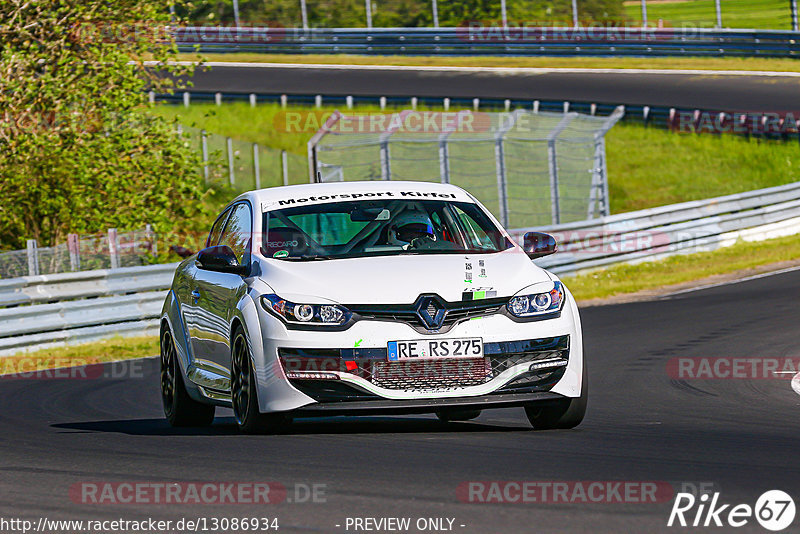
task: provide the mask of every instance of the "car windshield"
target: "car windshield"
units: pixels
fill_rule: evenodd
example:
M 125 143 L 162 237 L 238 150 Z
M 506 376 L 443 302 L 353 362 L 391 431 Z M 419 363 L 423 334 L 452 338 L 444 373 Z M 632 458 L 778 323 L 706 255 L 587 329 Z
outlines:
M 306 261 L 376 256 L 415 254 L 492 253 L 508 249 L 513 245 L 485 213 L 475 203 L 434 200 L 387 199 L 383 200 L 337 202 L 305 205 L 264 212 L 264 240 L 260 251 L 267 257 L 290 261 Z

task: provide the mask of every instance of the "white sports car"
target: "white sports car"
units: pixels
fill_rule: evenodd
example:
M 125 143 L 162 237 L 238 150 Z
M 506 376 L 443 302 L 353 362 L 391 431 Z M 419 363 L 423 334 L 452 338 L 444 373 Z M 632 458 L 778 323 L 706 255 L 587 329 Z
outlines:
M 161 391 L 166 418 L 175 426 L 211 424 L 216 406 L 231 406 L 243 432 L 273 431 L 297 417 L 354 414 L 436 413 L 443 422 L 473 419 L 485 408 L 523 407 L 534 428 L 571 428 L 580 423 L 586 410 L 587 386 L 579 314 L 573 297 L 556 276 L 535 265 L 530 259 L 555 252 L 556 242 L 547 233 L 527 233 L 520 247 L 472 195 L 453 185 L 386 181 L 313 184 L 274 188 L 244 193 L 228 205 L 214 223 L 204 249 L 179 264 L 161 316 Z

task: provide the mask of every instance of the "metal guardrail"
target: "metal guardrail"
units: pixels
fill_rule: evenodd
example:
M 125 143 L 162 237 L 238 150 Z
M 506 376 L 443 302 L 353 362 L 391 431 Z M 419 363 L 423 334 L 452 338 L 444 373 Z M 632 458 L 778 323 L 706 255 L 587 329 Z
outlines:
M 688 202 L 560 225 L 511 230 L 512 237 L 521 240 L 525 231 L 536 230 L 554 233 L 560 246 L 557 254 L 536 260 L 538 264 L 560 275 L 573 274 L 621 263 L 654 260 L 677 254 L 708 250 L 732 244 L 739 239 L 756 240 L 800 233 L 800 182 L 792 184 L 698 201 Z M 81 342 L 116 335 L 157 334 L 161 306 L 177 264 L 159 265 L 18 278 L 0 281 L 0 356 L 31 348 L 40 348 L 57 344 Z
M 800 53 L 800 32 L 771 30 L 676 28 L 544 27 L 505 28 L 493 26 L 469 26 L 446 28 L 297 29 L 257 27 L 186 27 L 176 29 L 175 35 L 180 51 L 191 52 L 197 49 L 207 53 L 245 52 L 299 54 L 426 55 L 613 56 L 670 56 L 797 57 Z

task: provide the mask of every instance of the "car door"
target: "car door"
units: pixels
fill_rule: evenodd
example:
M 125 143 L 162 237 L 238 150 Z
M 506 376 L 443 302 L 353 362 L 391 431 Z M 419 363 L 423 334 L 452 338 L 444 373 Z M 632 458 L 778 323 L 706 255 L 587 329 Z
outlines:
M 210 372 L 229 378 L 230 360 L 230 325 L 236 304 L 247 288 L 244 278 L 238 274 L 215 272 L 198 267 L 195 271 L 192 290 L 193 308 L 193 323 L 189 328 L 192 345 L 196 360 L 196 365 Z M 252 209 L 247 201 L 233 205 L 217 242 L 209 246 L 226 245 L 233 250 L 240 264 L 250 265 L 250 249 L 252 241 Z

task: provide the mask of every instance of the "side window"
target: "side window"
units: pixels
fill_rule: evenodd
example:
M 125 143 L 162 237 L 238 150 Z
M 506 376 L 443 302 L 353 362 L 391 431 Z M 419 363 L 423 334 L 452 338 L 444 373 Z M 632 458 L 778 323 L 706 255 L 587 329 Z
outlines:
M 223 214 L 219 216 L 213 225 L 206 244 L 206 247 L 217 246 L 215 245 L 219 244 L 220 237 L 226 221 L 230 212 L 230 208 L 223 213 Z
M 222 233 L 219 244 L 228 246 L 232 249 L 240 264 L 244 264 L 249 263 L 249 256 L 251 243 L 252 225 L 252 217 L 249 204 L 242 203 L 235 206 Z

